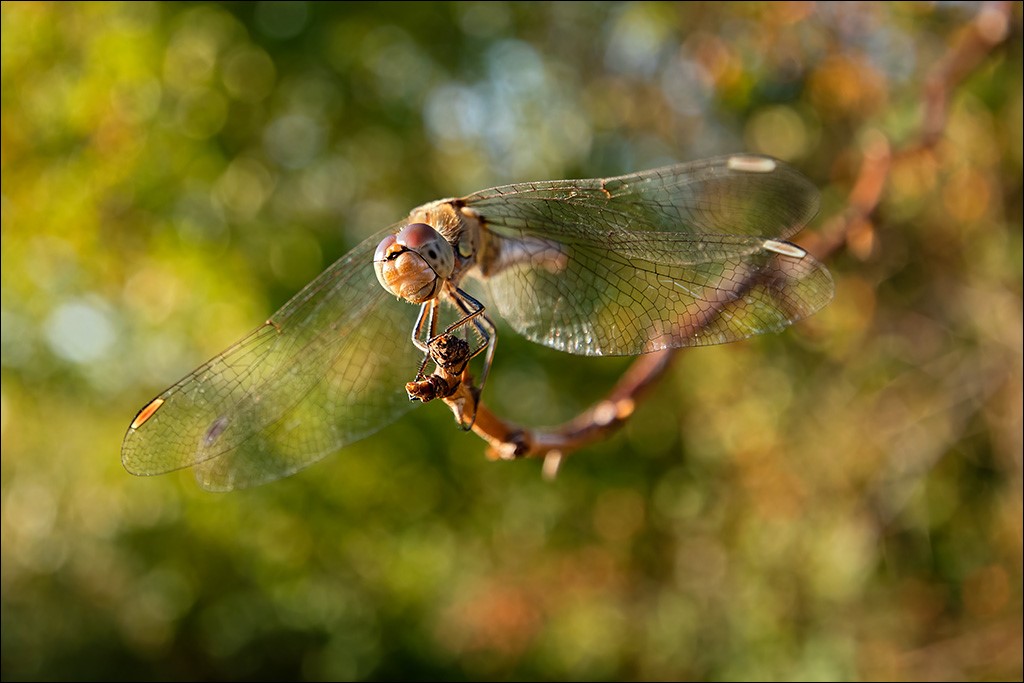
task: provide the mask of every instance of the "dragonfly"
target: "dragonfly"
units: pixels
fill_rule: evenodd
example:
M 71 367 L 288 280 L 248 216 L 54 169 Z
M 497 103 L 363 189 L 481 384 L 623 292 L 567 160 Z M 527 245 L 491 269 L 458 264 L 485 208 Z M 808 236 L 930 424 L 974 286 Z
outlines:
M 469 353 L 482 364 L 475 389 L 481 389 L 495 354 L 497 335 L 493 312 L 524 338 L 559 351 L 586 356 L 634 356 L 665 349 L 721 344 L 781 330 L 821 309 L 833 299 L 834 285 L 829 271 L 806 251 L 790 241 L 818 212 L 819 194 L 813 183 L 793 167 L 767 156 L 731 155 L 683 163 L 616 177 L 517 183 L 421 205 L 400 221 L 366 239 L 308 284 L 262 325 L 158 395 L 137 413 L 123 440 L 122 463 L 130 473 L 149 476 L 192 467 L 199 486 L 216 492 L 255 486 L 286 477 L 389 425 L 416 403 L 405 390 L 410 378 L 422 380 L 434 341 L 460 335 L 473 343 Z

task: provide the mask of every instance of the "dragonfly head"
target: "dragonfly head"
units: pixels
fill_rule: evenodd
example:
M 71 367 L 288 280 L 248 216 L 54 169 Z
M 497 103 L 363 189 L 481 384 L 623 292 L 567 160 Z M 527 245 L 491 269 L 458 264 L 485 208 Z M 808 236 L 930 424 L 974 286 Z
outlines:
M 432 227 L 424 223 L 413 223 L 406 226 L 395 235 L 388 236 L 378 245 L 374 257 L 374 267 L 378 280 L 384 289 L 409 302 L 419 304 L 433 299 L 438 293 L 443 282 L 451 276 L 455 265 L 454 251 L 448 241 Z

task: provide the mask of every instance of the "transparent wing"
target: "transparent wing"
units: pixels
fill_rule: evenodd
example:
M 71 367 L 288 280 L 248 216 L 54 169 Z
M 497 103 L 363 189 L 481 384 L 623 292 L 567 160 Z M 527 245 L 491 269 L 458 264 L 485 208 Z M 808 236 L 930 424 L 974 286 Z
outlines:
M 417 308 L 396 300 L 379 286 L 373 271 L 372 256 L 379 241 L 395 227 L 363 241 L 289 301 L 271 320 L 161 394 L 140 413 L 124 438 L 121 457 L 126 468 L 136 474 L 157 474 L 192 466 L 201 486 L 215 491 L 252 486 L 286 476 L 383 427 L 411 407 L 403 387 L 418 366 L 420 354 L 409 341 Z
M 766 157 L 744 155 L 705 159 L 612 178 L 519 183 L 477 192 L 464 198 L 463 203 L 480 211 L 491 225 L 554 237 L 572 237 L 581 233 L 600 236 L 601 230 L 621 228 L 634 231 L 662 231 L 693 235 L 743 235 L 784 239 L 798 232 L 817 213 L 819 192 L 816 187 L 798 171 L 779 161 Z
M 782 240 L 798 232 L 818 211 L 818 191 L 800 172 L 767 157 L 744 156 L 709 159 L 615 178 L 514 184 L 466 196 L 464 203 L 480 212 L 488 240 L 479 268 L 491 294 L 490 302 L 513 327 L 527 338 L 560 350 L 585 355 L 632 355 L 673 347 L 723 343 L 782 328 L 817 311 L 831 300 L 834 286 L 827 270 L 804 251 Z

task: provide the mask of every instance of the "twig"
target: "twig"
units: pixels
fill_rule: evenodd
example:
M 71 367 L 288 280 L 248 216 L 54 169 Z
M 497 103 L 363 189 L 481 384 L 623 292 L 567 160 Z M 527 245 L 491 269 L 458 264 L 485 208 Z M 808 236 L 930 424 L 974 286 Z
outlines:
M 932 69 L 926 81 L 925 100 L 926 111 L 920 134 L 919 147 L 932 147 L 937 143 L 945 129 L 950 95 L 953 89 L 969 75 L 991 51 L 1008 36 L 1012 9 L 1012 2 L 1002 1 L 983 4 L 974 18 L 959 31 L 949 52 Z M 911 147 L 908 152 L 914 151 Z
M 806 238 L 802 246 L 819 260 L 824 261 L 845 247 L 861 259 L 869 257 L 874 245 L 873 216 L 881 200 L 893 162 L 935 148 L 947 124 L 948 103 L 952 92 L 1008 34 L 1012 2 L 985 3 L 972 20 L 960 30 L 951 48 L 929 73 L 923 94 L 924 112 L 918 134 L 893 152 L 889 139 L 878 130 L 865 137 L 861 165 L 848 197 L 847 210 L 827 223 L 821 232 Z M 476 406 L 476 418 L 471 429 L 488 443 L 487 455 L 493 459 L 544 457 L 544 475 L 553 477 L 565 456 L 618 430 L 632 414 L 640 397 L 670 366 L 672 361 L 682 349 L 670 349 L 638 357 L 606 397 L 573 419 L 555 427 L 532 429 L 513 424 L 497 416 L 482 403 Z M 462 423 L 465 406 L 476 400 L 468 376 L 464 375 L 451 395 L 443 398 Z M 704 318 L 701 328 L 711 322 L 717 315 Z

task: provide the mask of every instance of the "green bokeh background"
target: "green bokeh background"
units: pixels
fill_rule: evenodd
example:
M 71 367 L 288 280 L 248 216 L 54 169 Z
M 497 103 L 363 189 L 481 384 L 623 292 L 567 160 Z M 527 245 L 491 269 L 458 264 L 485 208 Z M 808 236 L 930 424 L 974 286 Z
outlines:
M 913 145 L 922 127 L 927 75 L 961 39 L 979 4 L 430 3 L 2 4 L 2 676 L 4 680 L 503 679 L 1018 679 L 1022 674 L 1022 6 L 1014 2 L 1007 36 L 951 94 L 948 120 L 935 146 L 894 162 L 879 209 L 830 262 L 838 294 L 826 311 L 780 335 L 683 353 L 617 436 L 569 457 L 554 482 L 543 481 L 538 461 L 493 463 L 440 405 L 423 406 L 377 434 L 283 481 L 230 495 L 201 492 L 187 473 L 135 479 L 119 465 L 120 439 L 136 411 L 164 387 L 262 322 L 302 285 L 359 241 L 424 202 L 513 181 L 617 174 L 680 160 L 741 151 L 774 154 L 802 169 L 822 190 L 822 211 L 807 233 L 817 233 L 844 217 L 862 156 L 884 137 L 897 151 Z M 570 418 L 610 388 L 628 360 L 574 358 L 529 344 L 505 328 L 487 393 L 499 414 L 536 426 Z

